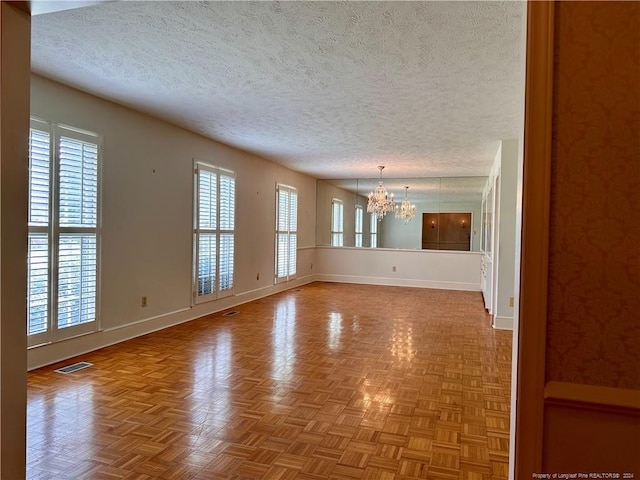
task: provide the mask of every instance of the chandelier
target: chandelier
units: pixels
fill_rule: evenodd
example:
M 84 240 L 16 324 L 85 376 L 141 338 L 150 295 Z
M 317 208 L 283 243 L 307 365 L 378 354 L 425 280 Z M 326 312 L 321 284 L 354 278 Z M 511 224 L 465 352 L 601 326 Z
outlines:
M 404 221 L 405 224 L 412 220 L 415 217 L 416 209 L 415 205 L 411 204 L 408 199 L 408 186 L 405 186 L 405 198 L 400 205 L 397 205 L 395 209 L 395 217 Z
M 385 214 L 395 210 L 395 203 L 393 193 L 389 194 L 387 192 L 383 185 L 382 178 L 382 170 L 386 167 L 382 166 L 379 166 L 380 173 L 380 177 L 378 185 L 373 192 L 370 193 L 368 197 L 367 212 L 377 216 L 378 221 L 381 221 Z

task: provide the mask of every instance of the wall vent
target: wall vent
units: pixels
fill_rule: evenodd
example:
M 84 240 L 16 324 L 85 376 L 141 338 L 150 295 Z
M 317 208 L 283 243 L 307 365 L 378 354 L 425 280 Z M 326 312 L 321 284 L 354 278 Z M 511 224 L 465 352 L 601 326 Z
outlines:
M 66 374 L 72 373 L 79 370 L 92 366 L 94 364 L 87 362 L 79 362 L 74 364 L 63 367 L 55 370 L 55 372 Z
M 224 312 L 223 316 L 234 316 L 240 313 L 239 311 L 229 311 L 225 313 Z

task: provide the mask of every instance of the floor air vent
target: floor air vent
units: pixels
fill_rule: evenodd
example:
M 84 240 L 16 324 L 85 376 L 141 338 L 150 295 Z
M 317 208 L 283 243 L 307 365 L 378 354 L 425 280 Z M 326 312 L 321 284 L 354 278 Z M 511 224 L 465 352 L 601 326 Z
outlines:
M 225 313 L 224 312 L 223 316 L 234 316 L 240 313 L 241 312 L 235 311 L 230 311 Z
M 91 366 L 94 364 L 87 362 L 79 362 L 74 364 L 63 367 L 55 370 L 56 372 L 64 374 L 68 374 Z

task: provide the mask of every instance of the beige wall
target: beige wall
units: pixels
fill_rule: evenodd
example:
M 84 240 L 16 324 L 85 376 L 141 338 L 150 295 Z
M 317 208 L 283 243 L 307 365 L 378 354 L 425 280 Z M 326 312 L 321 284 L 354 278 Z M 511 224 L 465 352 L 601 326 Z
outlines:
M 29 366 L 34 367 L 189 319 L 273 292 L 274 256 L 275 195 L 276 182 L 297 187 L 299 196 L 298 247 L 302 249 L 298 265 L 298 278 L 310 275 L 312 259 L 307 248 L 315 246 L 315 179 L 280 166 L 256 156 L 218 143 L 154 118 L 34 75 L 31 84 L 32 115 L 100 134 L 103 138 L 102 190 L 101 303 L 100 333 L 50 346 L 38 347 L 29 351 Z M 236 171 L 236 194 L 235 297 L 191 308 L 193 179 L 193 158 Z M 141 296 L 147 296 L 148 307 L 141 307 Z

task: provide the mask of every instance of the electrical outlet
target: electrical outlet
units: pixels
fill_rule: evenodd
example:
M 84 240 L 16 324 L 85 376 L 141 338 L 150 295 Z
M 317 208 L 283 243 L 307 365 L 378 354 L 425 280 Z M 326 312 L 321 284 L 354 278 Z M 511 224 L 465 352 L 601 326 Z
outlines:
M 514 305 L 514 297 L 510 297 L 509 300 L 509 307 L 513 307 Z
M 396 266 L 392 266 L 392 272 L 396 272 Z
M 142 296 L 141 301 L 141 307 L 146 307 L 147 305 L 147 296 Z

